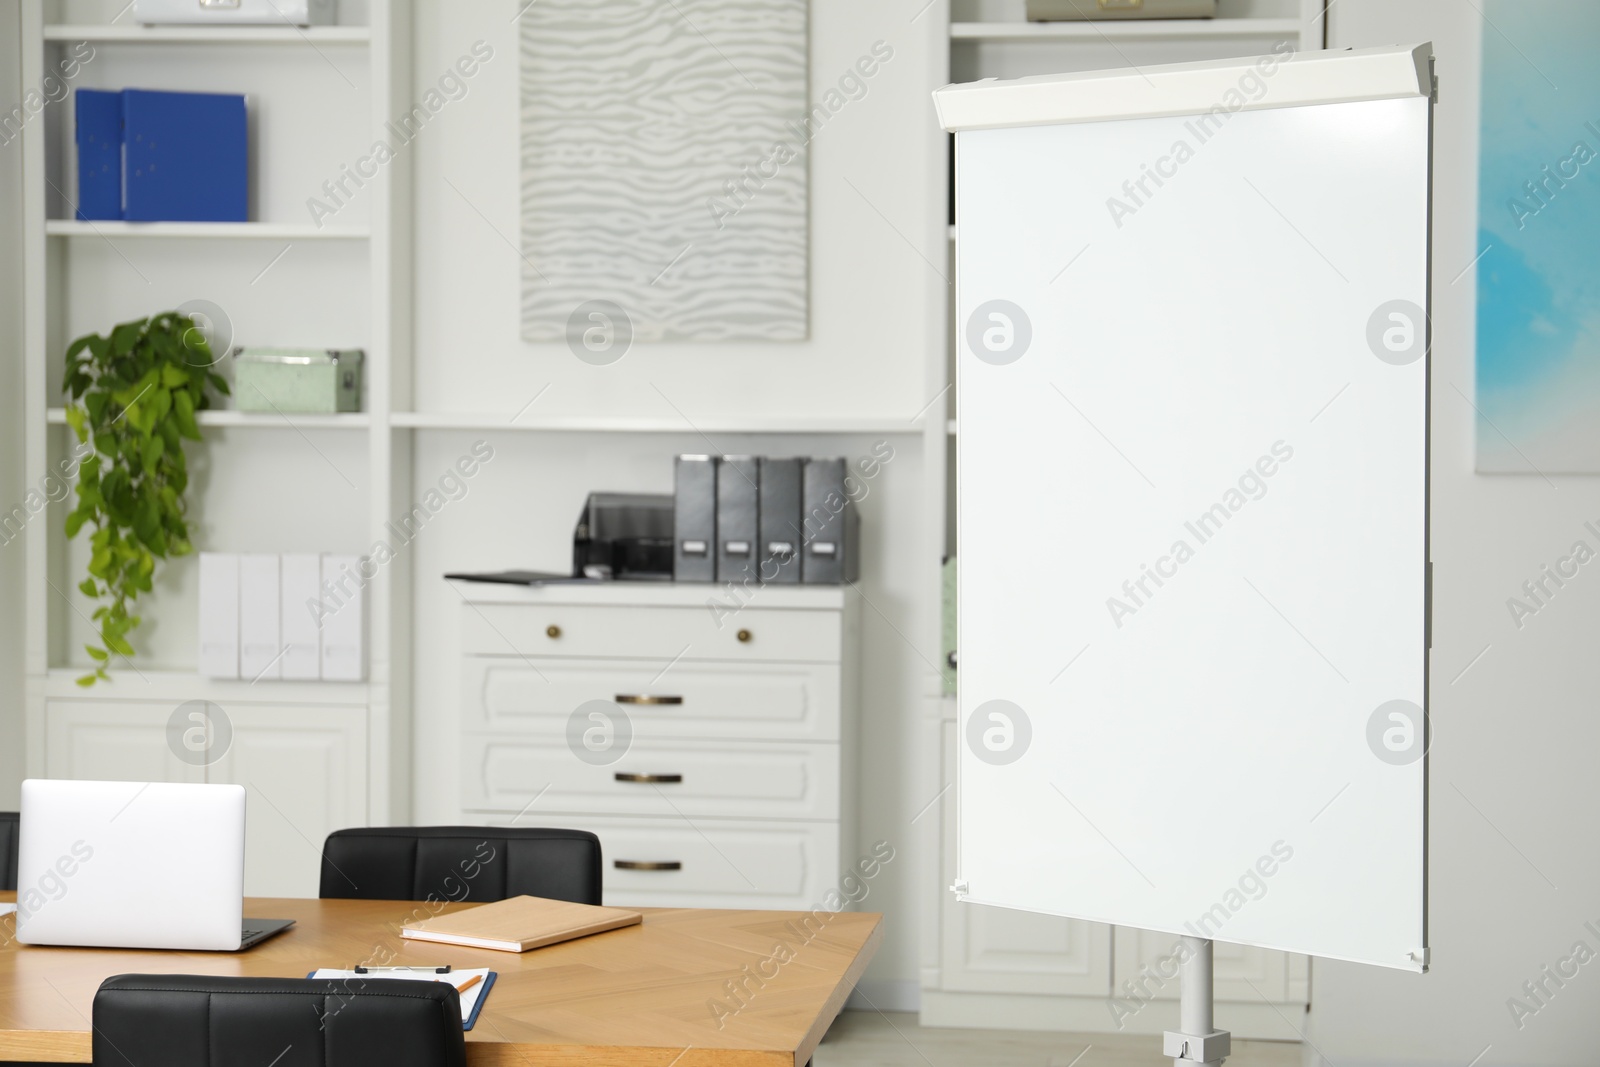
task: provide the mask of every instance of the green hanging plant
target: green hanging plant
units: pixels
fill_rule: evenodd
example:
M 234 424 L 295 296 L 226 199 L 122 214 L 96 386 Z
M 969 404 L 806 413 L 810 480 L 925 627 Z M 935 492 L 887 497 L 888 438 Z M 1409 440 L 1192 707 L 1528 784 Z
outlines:
M 65 416 L 80 443 L 92 442 L 93 452 L 79 467 L 76 508 L 66 517 L 65 532 L 70 540 L 87 524 L 93 526 L 88 576 L 77 586 L 87 597 L 103 601 L 92 615 L 99 628 L 100 646 L 85 645 L 96 669 L 76 680 L 83 687 L 109 677 L 106 667 L 112 652 L 130 658 L 135 652 L 127 637 L 142 621 L 130 611 L 139 594 L 151 592 L 156 561 L 191 553 L 185 496 L 188 480 L 183 440 L 201 440 L 195 413 L 210 406 L 213 391 L 228 394 L 227 382 L 211 368 L 215 361 L 205 336 L 190 316 L 172 311 L 115 326 L 108 336 L 93 334 L 75 339 L 66 351 L 63 389 L 70 397 Z

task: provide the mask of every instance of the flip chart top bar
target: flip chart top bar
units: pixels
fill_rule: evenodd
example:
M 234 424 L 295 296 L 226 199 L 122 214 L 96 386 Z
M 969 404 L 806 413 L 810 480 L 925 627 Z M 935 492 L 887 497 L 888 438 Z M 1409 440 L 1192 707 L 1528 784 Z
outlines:
M 1006 79 L 948 85 L 932 93 L 942 127 L 951 132 L 972 130 L 1198 114 L 1217 108 L 1228 112 L 1432 95 L 1432 44 L 1326 51 L 1273 53 L 1265 56 Z

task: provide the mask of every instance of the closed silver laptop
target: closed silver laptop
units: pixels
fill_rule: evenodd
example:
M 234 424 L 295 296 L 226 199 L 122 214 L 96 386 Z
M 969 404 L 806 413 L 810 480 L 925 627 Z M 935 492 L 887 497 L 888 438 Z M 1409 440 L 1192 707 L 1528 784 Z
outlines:
M 28 779 L 22 784 L 16 930 L 21 944 L 129 948 L 234 951 L 289 927 L 290 921 L 242 919 L 246 796 L 242 786 Z

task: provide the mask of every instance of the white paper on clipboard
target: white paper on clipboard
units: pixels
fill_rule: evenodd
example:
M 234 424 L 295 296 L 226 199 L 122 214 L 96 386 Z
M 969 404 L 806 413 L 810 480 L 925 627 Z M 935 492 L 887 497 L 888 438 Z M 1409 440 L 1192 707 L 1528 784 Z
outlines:
M 489 978 L 492 969 L 460 969 L 441 974 L 426 972 L 400 972 L 388 971 L 359 973 L 355 971 L 323 968 L 313 972 L 309 977 L 321 980 L 349 980 L 354 988 L 360 988 L 354 983 L 372 978 L 446 982 L 453 985 L 458 989 L 474 977 L 480 979 L 471 988 L 459 993 L 464 1027 L 474 1019 L 479 1000 L 491 986 Z

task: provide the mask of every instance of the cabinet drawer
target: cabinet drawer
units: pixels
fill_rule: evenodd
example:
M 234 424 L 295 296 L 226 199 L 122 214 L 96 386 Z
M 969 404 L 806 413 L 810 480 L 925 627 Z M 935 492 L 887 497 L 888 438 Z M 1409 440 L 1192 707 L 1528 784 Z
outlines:
M 629 606 L 468 604 L 462 611 L 462 646 L 464 653 L 527 656 L 644 658 L 752 662 L 839 662 L 841 646 L 841 616 L 838 611 L 746 609 L 735 614 L 705 608 Z
M 769 822 L 729 827 L 708 821 L 673 819 L 621 819 L 590 816 L 543 820 L 549 824 L 595 832 L 602 842 L 605 904 L 616 906 L 733 908 L 807 910 L 822 906 L 825 894 L 838 885 L 840 844 L 837 825 Z M 535 824 L 525 815 L 518 825 Z M 482 820 L 496 825 L 494 816 Z
M 664 818 L 760 818 L 832 820 L 839 817 L 840 775 L 838 745 L 743 745 L 648 741 L 635 737 L 627 752 L 608 765 L 590 765 L 575 757 L 565 743 L 473 735 L 463 736 L 463 808 L 517 814 L 538 798 L 531 811 L 605 813 Z
M 826 664 L 718 664 L 645 660 L 534 660 L 482 655 L 467 657 L 463 663 L 462 729 L 466 732 L 530 734 L 564 738 L 572 712 L 591 700 L 615 701 L 639 738 L 715 738 L 750 740 L 835 741 L 840 738 L 840 667 Z

